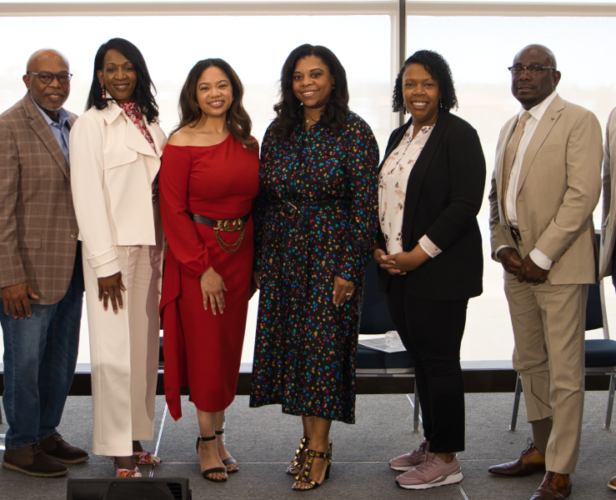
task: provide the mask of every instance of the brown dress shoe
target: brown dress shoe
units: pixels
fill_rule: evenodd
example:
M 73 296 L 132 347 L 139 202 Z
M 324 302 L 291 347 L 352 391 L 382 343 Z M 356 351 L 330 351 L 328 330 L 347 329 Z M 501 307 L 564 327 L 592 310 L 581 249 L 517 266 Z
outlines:
M 607 485 L 610 488 L 614 490 L 616 490 L 616 476 L 612 478 Z
M 536 472 L 541 472 L 545 473 L 545 456 L 537 450 L 532 441 L 529 439 L 527 448 L 522 453 L 519 459 L 515 461 L 491 467 L 488 470 L 490 473 L 503 476 L 514 477 L 521 477 L 530 475 Z
M 39 441 L 40 448 L 49 456 L 60 462 L 70 464 L 75 464 L 85 462 L 90 458 L 87 452 L 77 447 L 72 446 L 65 441 L 59 433 L 56 433 L 48 437 Z
M 569 474 L 563 474 L 551 472 L 548 471 L 545 476 L 543 481 L 539 489 L 537 489 L 531 500 L 561 500 L 568 497 L 571 494 L 572 486 L 570 479 Z
M 14 471 L 37 477 L 57 477 L 66 475 L 69 471 L 66 467 L 44 453 L 37 443 L 27 447 L 15 450 L 5 450 L 2 464 L 3 468 Z

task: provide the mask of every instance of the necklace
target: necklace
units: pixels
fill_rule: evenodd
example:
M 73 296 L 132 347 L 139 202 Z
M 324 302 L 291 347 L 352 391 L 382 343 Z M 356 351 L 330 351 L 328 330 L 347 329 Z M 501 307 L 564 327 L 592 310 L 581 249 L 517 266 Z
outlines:
M 311 120 L 312 121 L 315 123 L 317 123 L 318 120 L 313 119 L 315 118 L 308 117 L 305 122 L 307 124 L 309 124 Z

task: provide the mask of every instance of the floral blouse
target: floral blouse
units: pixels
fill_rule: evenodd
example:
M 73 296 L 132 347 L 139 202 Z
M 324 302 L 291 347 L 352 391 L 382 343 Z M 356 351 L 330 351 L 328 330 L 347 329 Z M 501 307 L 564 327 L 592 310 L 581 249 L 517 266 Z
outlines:
M 429 138 L 434 126 L 423 127 L 413 140 L 414 127 L 411 125 L 398 146 L 389 156 L 384 163 L 379 176 L 379 221 L 387 246 L 386 250 L 389 255 L 402 252 L 402 230 L 406 193 L 409 176 L 416 162 Z M 437 256 L 442 251 L 432 243 L 428 237 L 424 235 L 419 242 L 423 250 L 431 257 Z

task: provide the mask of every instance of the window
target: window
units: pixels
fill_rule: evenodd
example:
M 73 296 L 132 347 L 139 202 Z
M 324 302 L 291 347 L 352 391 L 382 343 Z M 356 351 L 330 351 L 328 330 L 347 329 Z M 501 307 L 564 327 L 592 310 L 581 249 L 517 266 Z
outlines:
M 157 86 L 162 128 L 168 133 L 176 125 L 178 93 L 190 68 L 200 59 L 219 56 L 233 65 L 245 87 L 245 105 L 254 123 L 253 135 L 260 140 L 274 115 L 272 107 L 278 98 L 278 82 L 283 62 L 291 50 L 302 43 L 322 44 L 333 50 L 345 66 L 349 82 L 352 108 L 371 125 L 383 154 L 391 130 L 399 125 L 400 116 L 391 112 L 391 96 L 403 46 L 407 55 L 423 47 L 441 52 L 452 67 L 460 102 L 458 114 L 479 130 L 490 178 L 498 133 L 504 122 L 518 110 L 518 103 L 511 95 L 508 68 L 515 53 L 528 43 L 542 43 L 554 49 L 563 77 L 558 89 L 562 97 L 593 110 L 604 127 L 610 110 L 616 106 L 616 66 L 611 62 L 609 49 L 616 26 L 616 0 L 595 0 L 591 3 L 580 0 L 431 0 L 328 0 L 189 0 L 181 2 L 150 0 L 91 2 L 87 0 L 0 0 L 0 112 L 11 106 L 26 93 L 21 79 L 30 53 L 49 44 L 68 55 L 73 74 L 71 97 L 65 107 L 77 113 L 83 112 L 91 80 L 94 55 L 100 44 L 116 35 L 129 39 L 141 49 Z M 513 345 L 508 306 L 504 296 L 501 267 L 489 259 L 488 182 L 484 203 L 479 217 L 484 237 L 485 270 L 483 295 L 471 301 L 462 351 L 462 360 L 510 359 Z M 244 349 L 244 362 L 252 359 L 257 304 L 255 299 L 251 302 Z M 87 326 L 84 309 L 80 362 L 89 362 Z M 608 314 L 616 320 L 616 297 L 607 282 Z M 599 208 L 594 214 L 597 228 L 601 217 Z M 407 17 L 400 19 L 401 6 L 406 8 Z M 588 335 L 601 336 L 600 330 Z
M 503 288 L 502 266 L 491 260 L 489 234 L 489 204 L 488 197 L 498 135 L 503 124 L 521 108 L 511 93 L 511 77 L 506 68 L 512 64 L 515 54 L 527 44 L 538 43 L 550 47 L 555 54 L 562 77 L 557 90 L 563 98 L 594 111 L 604 129 L 610 111 L 616 106 L 614 87 L 616 80 L 616 70 L 606 57 L 609 53 L 602 49 L 609 47 L 616 24 L 616 18 L 528 17 L 452 17 L 444 15 L 439 17 L 421 16 L 408 16 L 407 21 L 407 55 L 424 48 L 440 52 L 449 63 L 455 80 L 459 104 L 458 115 L 473 125 L 478 131 L 486 158 L 488 175 L 484 200 L 479 217 L 484 243 L 484 294 L 470 301 L 464 340 L 462 346 L 462 360 L 510 359 L 514 343 L 508 307 Z M 607 279 L 606 304 L 609 316 L 616 319 L 616 298 Z M 601 201 L 594 214 L 596 230 L 601 228 Z M 602 329 L 588 332 L 587 338 L 602 338 Z M 441 34 L 437 37 L 432 36 L 435 31 Z

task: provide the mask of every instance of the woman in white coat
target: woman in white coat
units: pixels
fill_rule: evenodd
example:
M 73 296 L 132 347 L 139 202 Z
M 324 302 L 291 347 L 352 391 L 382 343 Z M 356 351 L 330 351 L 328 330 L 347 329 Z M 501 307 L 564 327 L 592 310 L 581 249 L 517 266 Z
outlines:
M 116 468 L 116 477 L 140 477 L 138 465 L 158 463 L 160 459 L 142 450 L 139 440 L 152 440 L 159 345 L 159 304 L 162 268 L 162 235 L 157 180 L 161 154 L 167 140 L 157 123 L 158 109 L 152 93 L 153 86 L 142 54 L 133 44 L 123 39 L 115 38 L 102 45 L 96 54 L 93 79 L 86 111 L 72 127 L 70 143 L 72 192 L 83 248 L 84 273 L 90 337 L 93 407 L 93 453 L 112 457 Z

